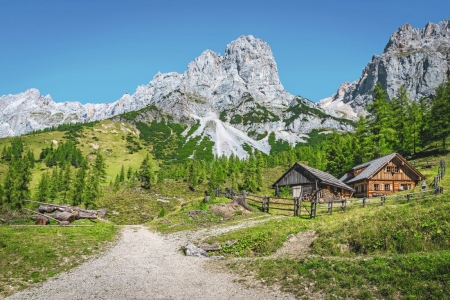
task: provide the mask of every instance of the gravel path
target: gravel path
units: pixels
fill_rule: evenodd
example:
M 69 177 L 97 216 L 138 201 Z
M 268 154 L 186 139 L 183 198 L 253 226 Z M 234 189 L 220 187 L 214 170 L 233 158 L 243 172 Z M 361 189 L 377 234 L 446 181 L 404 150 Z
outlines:
M 118 243 L 100 257 L 85 263 L 73 269 L 11 296 L 5 299 L 143 299 L 295 299 L 292 295 L 264 288 L 249 288 L 234 281 L 238 278 L 231 274 L 212 271 L 204 265 L 209 259 L 184 256 L 180 251 L 180 243 L 185 240 L 180 235 L 166 236 L 153 232 L 142 226 L 125 226 Z

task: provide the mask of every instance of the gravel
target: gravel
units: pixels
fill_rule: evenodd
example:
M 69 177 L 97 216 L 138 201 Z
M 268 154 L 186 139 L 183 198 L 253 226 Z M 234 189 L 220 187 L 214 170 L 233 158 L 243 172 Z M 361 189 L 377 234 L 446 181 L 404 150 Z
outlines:
M 245 286 L 236 281 L 240 279 L 232 274 L 206 268 L 206 263 L 211 264 L 211 260 L 204 258 L 184 256 L 181 251 L 181 242 L 187 240 L 179 235 L 170 235 L 166 236 L 153 232 L 142 226 L 125 226 L 122 231 L 122 235 L 116 244 L 101 256 L 85 263 L 69 271 L 58 275 L 5 299 L 143 299 L 295 299 L 293 295 L 284 293 L 264 286 L 256 287 Z

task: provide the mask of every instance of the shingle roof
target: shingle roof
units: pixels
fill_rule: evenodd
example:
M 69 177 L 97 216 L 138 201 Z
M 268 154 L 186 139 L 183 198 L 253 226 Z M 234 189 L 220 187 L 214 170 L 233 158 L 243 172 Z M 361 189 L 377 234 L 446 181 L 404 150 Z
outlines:
M 320 180 L 321 182 L 347 190 L 352 191 L 356 191 L 332 175 L 323 171 L 316 169 L 300 163 L 295 163 L 308 171 Z
M 358 165 L 352 168 L 353 171 L 366 167 L 363 171 L 353 178 L 349 178 L 348 173 L 339 179 L 345 183 L 349 184 L 355 182 L 365 179 L 370 179 L 374 175 L 387 164 L 395 157 L 398 156 L 404 160 L 398 153 L 394 152 L 394 153 L 389 154 L 374 160 Z

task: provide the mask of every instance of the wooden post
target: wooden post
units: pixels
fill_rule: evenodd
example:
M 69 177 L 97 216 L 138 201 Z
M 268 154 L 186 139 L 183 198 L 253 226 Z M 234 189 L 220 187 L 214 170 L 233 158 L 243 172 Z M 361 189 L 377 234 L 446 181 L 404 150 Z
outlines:
M 269 213 L 270 201 L 270 197 L 267 197 L 266 210 L 267 213 Z
M 264 196 L 262 199 L 262 212 L 266 212 L 267 202 L 267 196 Z
M 406 196 L 407 198 L 407 202 L 410 202 L 411 198 L 411 194 L 407 194 Z
M 384 205 L 385 203 L 385 198 L 387 197 L 383 196 L 381 198 L 381 205 Z
M 215 196 L 218 197 L 220 196 L 220 187 L 217 187 L 215 191 Z
M 299 199 L 298 197 L 294 197 L 294 216 L 299 216 L 298 212 L 299 206 Z
M 330 214 L 332 214 L 332 210 L 333 204 L 332 200 L 329 200 L 328 205 L 328 214 L 332 215 Z
M 315 218 L 316 216 L 316 203 L 315 201 L 311 201 L 311 207 L 310 216 L 311 218 Z
M 366 205 L 366 197 L 364 197 L 363 200 L 363 207 L 367 206 Z
M 342 199 L 341 210 L 345 212 L 346 211 L 346 207 L 347 199 L 344 199 L 343 201 Z

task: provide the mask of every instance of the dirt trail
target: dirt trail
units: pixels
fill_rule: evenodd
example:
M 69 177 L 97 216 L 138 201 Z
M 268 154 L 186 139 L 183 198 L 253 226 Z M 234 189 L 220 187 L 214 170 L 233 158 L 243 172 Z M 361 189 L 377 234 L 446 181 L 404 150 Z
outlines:
M 73 269 L 11 296 L 5 299 L 136 299 L 295 299 L 292 295 L 263 288 L 250 288 L 235 282 L 238 278 L 231 274 L 207 270 L 204 266 L 209 259 L 184 256 L 180 250 L 181 243 L 190 238 L 179 234 L 164 236 L 149 230 L 142 226 L 125 226 L 119 241 L 103 255 Z

